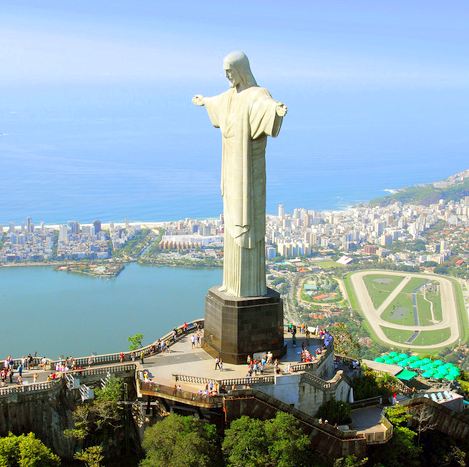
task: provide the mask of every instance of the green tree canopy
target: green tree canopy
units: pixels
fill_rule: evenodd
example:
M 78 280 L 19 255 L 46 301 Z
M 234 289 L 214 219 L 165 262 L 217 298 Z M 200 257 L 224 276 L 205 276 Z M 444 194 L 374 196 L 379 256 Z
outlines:
M 134 351 L 142 347 L 143 345 L 143 341 L 144 335 L 141 333 L 137 333 L 133 335 L 128 337 L 129 345 L 129 349 L 130 351 Z
M 200 467 L 221 465 L 221 454 L 218 443 L 215 425 L 204 422 L 194 417 L 172 414 L 145 430 L 144 439 L 142 445 L 146 452 L 146 458 L 140 463 L 141 467 Z
M 333 424 L 337 423 L 338 424 L 351 423 L 351 409 L 349 404 L 342 401 L 337 401 L 332 399 L 322 404 L 317 413 L 317 417 L 324 419 Z
M 303 433 L 297 420 L 291 415 L 279 411 L 274 419 L 263 421 L 244 416 L 232 422 L 230 426 L 225 432 L 225 436 L 222 447 L 227 465 L 235 467 L 256 467 L 264 466 L 297 467 L 311 465 L 308 456 L 310 442 L 308 437 Z
M 60 465 L 60 458 L 49 449 L 40 439 L 36 438 L 34 433 L 24 434 L 17 436 L 11 433 L 6 437 L 0 438 L 0 467 L 54 467 Z

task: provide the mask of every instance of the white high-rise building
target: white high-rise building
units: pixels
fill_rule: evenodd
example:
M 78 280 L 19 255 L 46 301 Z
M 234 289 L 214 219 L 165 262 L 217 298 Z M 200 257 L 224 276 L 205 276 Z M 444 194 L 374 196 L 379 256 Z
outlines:
M 283 204 L 281 203 L 279 204 L 278 205 L 278 216 L 281 220 L 282 219 L 285 217 L 285 209 Z

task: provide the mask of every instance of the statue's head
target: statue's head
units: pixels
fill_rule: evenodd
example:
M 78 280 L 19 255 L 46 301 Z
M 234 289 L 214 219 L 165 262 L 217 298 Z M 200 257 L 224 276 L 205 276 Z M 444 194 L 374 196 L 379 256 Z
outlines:
M 227 77 L 233 87 L 245 89 L 257 85 L 256 81 L 251 71 L 249 61 L 244 52 L 239 51 L 235 51 L 228 54 L 224 59 L 223 65 Z

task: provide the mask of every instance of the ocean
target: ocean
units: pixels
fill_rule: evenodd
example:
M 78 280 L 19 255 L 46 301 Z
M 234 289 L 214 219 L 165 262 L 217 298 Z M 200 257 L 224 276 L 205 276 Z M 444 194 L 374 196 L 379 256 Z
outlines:
M 191 105 L 191 95 L 203 89 L 212 94 L 223 90 L 219 84 L 194 83 L 189 86 L 166 88 L 154 86 L 106 86 L 32 87 L 4 92 L 0 104 L 0 224 L 23 222 L 30 215 L 35 222 L 59 223 L 74 219 L 86 223 L 98 218 L 104 221 L 154 221 L 218 216 L 222 208 L 219 187 L 221 146 L 219 130 L 212 128 L 204 109 Z M 280 202 L 289 210 L 300 207 L 317 210 L 338 209 L 385 194 L 385 190 L 441 179 L 468 167 L 467 149 L 468 145 L 466 105 L 458 104 L 457 92 L 442 95 L 434 92 L 428 96 L 421 90 L 402 90 L 400 94 L 387 95 L 386 91 L 362 89 L 337 92 L 327 89 L 301 89 L 275 82 L 270 89 L 275 98 L 279 96 L 290 106 L 280 136 L 269 141 L 267 152 L 267 211 L 273 213 Z M 444 117 L 444 111 L 452 111 L 450 122 Z

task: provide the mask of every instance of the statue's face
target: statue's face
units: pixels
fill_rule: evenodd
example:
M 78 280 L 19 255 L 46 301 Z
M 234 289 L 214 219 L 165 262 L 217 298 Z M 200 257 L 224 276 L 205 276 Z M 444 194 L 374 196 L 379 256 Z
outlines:
M 227 78 L 230 82 L 231 87 L 236 87 L 241 82 L 239 74 L 236 69 L 229 66 L 225 68 L 225 73 Z

